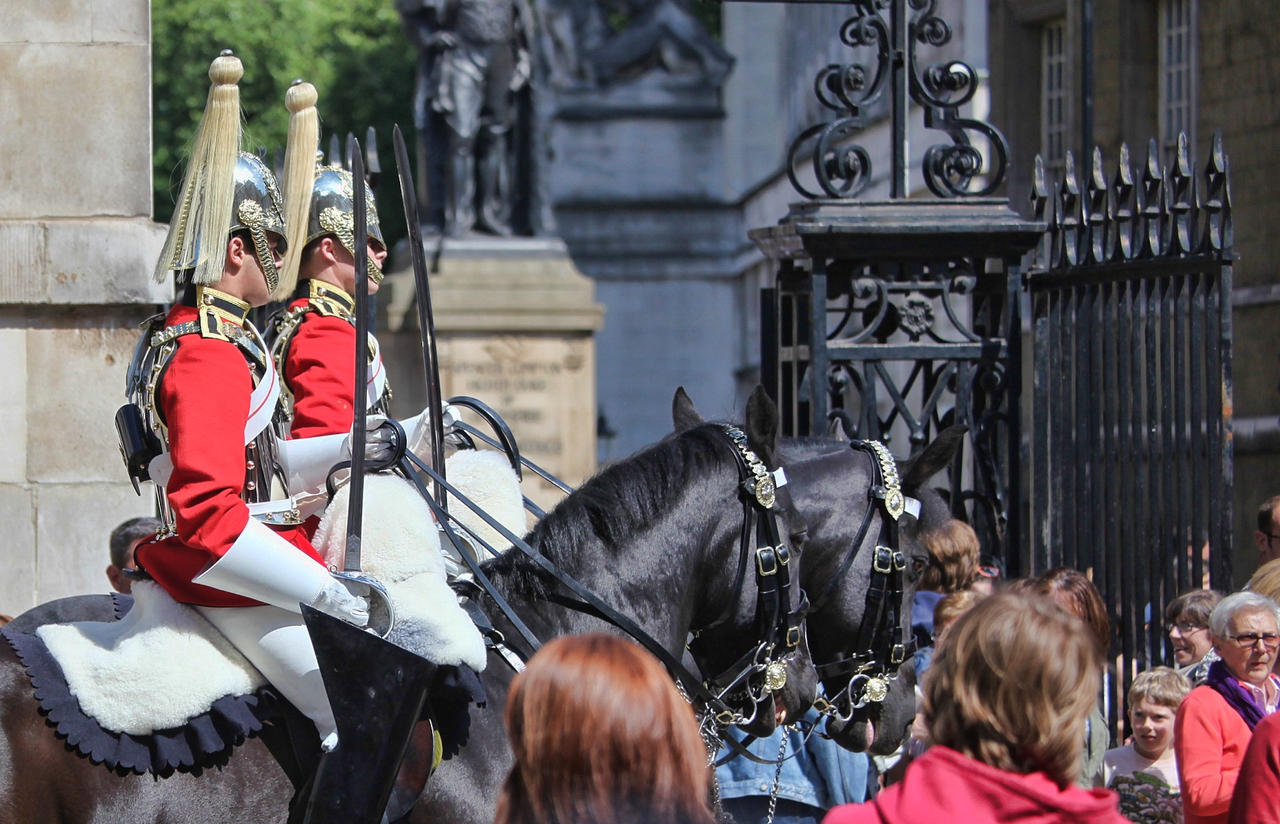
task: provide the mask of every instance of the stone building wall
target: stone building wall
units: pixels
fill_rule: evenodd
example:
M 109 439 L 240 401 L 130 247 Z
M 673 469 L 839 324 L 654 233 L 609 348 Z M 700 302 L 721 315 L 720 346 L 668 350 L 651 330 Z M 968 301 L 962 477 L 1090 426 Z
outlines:
M 54 597 L 106 590 L 107 535 L 120 519 L 152 512 L 151 495 L 137 496 L 125 477 L 113 425 L 114 412 L 123 401 L 124 372 L 137 337 L 136 324 L 170 298 L 170 290 L 152 284 L 149 274 L 163 239 L 163 228 L 151 222 L 151 178 L 149 4 L 144 0 L 55 1 L 37 4 L 16 0 L 0 2 L 0 170 L 0 434 L 0 523 L 6 524 L 6 575 L 0 578 L 0 612 L 12 614 Z

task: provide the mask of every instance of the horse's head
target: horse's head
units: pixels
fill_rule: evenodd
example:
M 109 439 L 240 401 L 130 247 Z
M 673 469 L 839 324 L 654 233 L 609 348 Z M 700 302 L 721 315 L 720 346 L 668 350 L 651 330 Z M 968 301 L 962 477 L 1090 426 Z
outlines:
M 917 540 L 920 519 L 938 511 L 937 494 L 924 491 L 924 483 L 951 460 L 965 430 L 953 426 L 913 459 L 895 468 L 891 459 L 871 447 L 824 439 L 795 440 L 784 443 L 782 449 L 796 504 L 810 529 L 804 580 L 813 605 L 809 627 L 812 652 L 822 678 L 829 733 L 845 748 L 887 754 L 902 742 L 915 713 L 915 675 L 911 653 L 911 605 L 917 581 L 928 564 L 928 552 Z M 889 504 L 893 485 L 907 498 L 905 512 Z M 924 496 L 924 514 L 913 504 Z M 896 470 L 898 478 L 885 477 Z
M 714 692 L 722 695 L 732 713 L 721 710 L 719 721 L 734 723 L 754 735 L 769 735 L 780 721 L 799 718 L 814 701 L 818 677 L 809 655 L 804 620 L 806 608 L 801 581 L 805 529 L 776 470 L 778 412 L 770 399 L 759 388 L 750 398 L 743 427 L 697 422 L 694 427 L 678 432 L 676 437 L 693 437 L 693 431 L 711 433 L 724 450 L 732 453 L 739 468 L 738 501 L 716 524 L 704 544 L 720 548 L 708 557 L 702 607 L 695 616 L 690 652 Z M 755 640 L 746 649 L 740 640 L 744 635 Z

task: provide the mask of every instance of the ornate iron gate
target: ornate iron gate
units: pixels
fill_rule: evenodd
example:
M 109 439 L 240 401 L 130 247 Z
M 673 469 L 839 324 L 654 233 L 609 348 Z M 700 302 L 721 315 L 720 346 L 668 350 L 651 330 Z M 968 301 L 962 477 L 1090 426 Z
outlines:
M 1196 179 L 1184 136 L 1166 173 L 1154 141 L 1136 179 L 1125 149 L 1110 181 L 1097 151 L 1083 186 L 1068 155 L 1064 177 L 1050 188 L 1038 161 L 1032 220 L 1023 219 L 990 195 L 1002 182 L 1007 152 L 1003 136 L 988 124 L 959 116 L 959 106 L 972 98 L 978 74 L 959 60 L 920 65 L 916 48 L 946 44 L 951 31 L 936 13 L 936 0 L 849 0 L 851 18 L 839 30 L 843 44 L 875 53 L 863 63 L 831 64 L 816 76 L 815 91 L 835 119 L 803 131 L 791 146 L 791 181 L 808 202 L 794 204 L 778 225 L 754 230 L 749 235 L 777 265 L 775 285 L 762 293 L 762 380 L 780 405 L 787 435 L 823 434 L 838 419 L 854 437 L 886 439 L 900 456 L 913 451 L 951 422 L 970 426 L 965 458 L 950 471 L 951 509 L 975 526 L 986 550 L 1002 557 L 1011 576 L 1028 576 L 1064 564 L 1089 573 L 1105 598 L 1114 629 L 1113 660 L 1121 663 L 1107 687 L 1113 734 L 1118 729 L 1124 692 L 1137 671 L 1171 660 L 1163 628 L 1163 605 L 1183 590 L 1201 585 L 1206 564 L 1215 587 L 1230 587 L 1232 483 L 1231 418 L 1231 218 L 1226 159 L 1217 137 L 1202 179 Z M 856 141 L 887 88 L 890 132 L 889 201 L 853 201 L 871 177 L 872 158 Z M 924 111 L 924 124 L 948 139 L 925 150 L 920 169 L 935 200 L 908 198 L 905 124 L 910 100 Z M 1024 310 L 1030 304 L 1033 392 L 1022 395 Z M 802 165 L 815 183 L 806 186 L 795 173 Z M 987 140 L 987 154 L 977 151 L 969 137 Z M 1024 254 L 1039 243 L 1041 251 L 1024 266 Z
M 944 487 L 951 491 L 953 510 L 974 525 L 988 551 L 1004 558 L 1017 575 L 1023 570 L 1016 548 L 1023 544 L 1018 502 L 1021 362 L 1020 257 L 1039 237 L 1044 225 L 1020 219 L 1002 200 L 968 200 L 797 206 L 780 226 L 752 231 L 752 238 L 780 262 L 776 287 L 765 290 L 762 301 L 762 379 L 781 405 L 784 431 L 798 435 L 827 433 L 829 422 L 841 421 L 849 437 L 885 440 L 899 456 L 916 452 L 948 424 L 959 423 L 970 427 L 963 460 L 954 463 Z
M 1201 587 L 1206 571 L 1217 589 L 1231 589 L 1232 498 L 1231 391 L 1231 213 L 1226 160 L 1219 135 L 1199 182 L 1182 135 L 1169 170 L 1162 170 L 1155 140 L 1150 143 L 1147 161 L 1136 179 L 1125 147 L 1109 182 L 1096 149 L 1087 181 L 1082 187 L 1069 155 L 1062 178 L 1050 189 L 1038 162 L 1034 194 L 1037 216 L 1049 223 L 1045 264 L 1029 271 L 1034 368 L 1030 474 L 1031 573 L 1062 565 L 1089 572 L 1108 604 L 1123 673 L 1110 684 L 1112 706 L 1119 708 L 1134 673 L 1169 660 L 1161 608 L 1180 592 Z

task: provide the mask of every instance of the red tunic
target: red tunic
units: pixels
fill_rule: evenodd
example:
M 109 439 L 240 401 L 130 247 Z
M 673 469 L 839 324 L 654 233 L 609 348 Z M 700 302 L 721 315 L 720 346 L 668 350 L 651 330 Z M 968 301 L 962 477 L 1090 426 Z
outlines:
M 250 514 L 242 497 L 246 476 L 245 424 L 248 419 L 253 380 L 244 354 L 234 343 L 194 333 L 180 336 L 157 392 L 157 403 L 168 430 L 169 448 L 173 469 L 165 492 L 175 515 L 177 536 L 139 547 L 135 555 L 147 572 L 179 602 L 209 606 L 253 606 L 260 602 L 193 583 L 192 579 L 225 553 L 244 530 Z M 276 528 L 277 533 L 322 565 L 321 557 L 311 545 L 301 527 Z M 178 304 L 167 315 L 166 327 L 198 319 L 196 308 Z
M 343 318 L 308 311 L 300 323 L 290 342 L 282 377 L 294 397 L 294 413 L 289 437 L 298 438 L 350 432 L 353 421 L 353 388 L 355 380 L 354 358 L 356 335 L 354 325 Z M 308 305 L 306 297 L 290 303 L 290 310 Z

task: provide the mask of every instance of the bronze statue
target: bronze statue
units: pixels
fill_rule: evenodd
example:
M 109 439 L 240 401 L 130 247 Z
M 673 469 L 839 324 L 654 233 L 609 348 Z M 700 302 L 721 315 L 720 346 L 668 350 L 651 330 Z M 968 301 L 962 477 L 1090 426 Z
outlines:
M 521 0 L 396 0 L 407 35 L 420 51 L 414 118 L 426 151 L 428 166 L 428 223 L 454 237 L 478 230 L 501 236 L 512 235 L 512 137 L 516 123 L 516 95 L 530 82 L 531 62 L 527 44 L 532 28 L 527 9 Z

